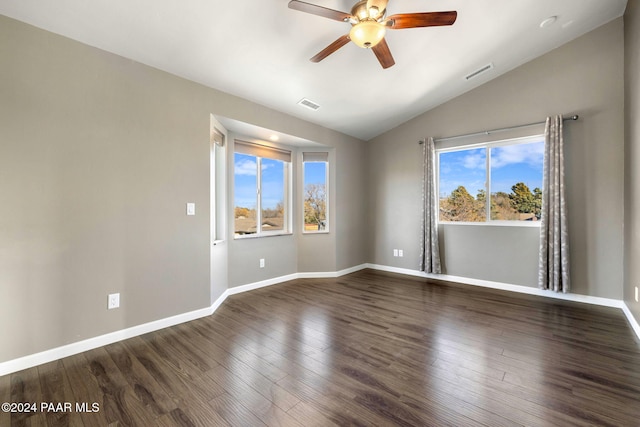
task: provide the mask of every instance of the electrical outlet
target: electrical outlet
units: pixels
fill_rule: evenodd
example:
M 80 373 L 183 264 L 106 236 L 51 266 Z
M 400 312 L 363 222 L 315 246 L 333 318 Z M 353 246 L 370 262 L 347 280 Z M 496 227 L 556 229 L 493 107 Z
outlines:
M 403 250 L 401 249 L 398 250 L 398 255 L 399 257 L 403 257 Z
M 394 257 L 398 257 L 398 249 L 393 249 L 393 255 Z
M 119 292 L 114 294 L 109 294 L 108 297 L 108 309 L 114 309 L 119 307 L 120 305 L 120 296 Z
M 265 259 L 260 259 L 259 264 L 260 268 L 264 268 L 265 266 Z

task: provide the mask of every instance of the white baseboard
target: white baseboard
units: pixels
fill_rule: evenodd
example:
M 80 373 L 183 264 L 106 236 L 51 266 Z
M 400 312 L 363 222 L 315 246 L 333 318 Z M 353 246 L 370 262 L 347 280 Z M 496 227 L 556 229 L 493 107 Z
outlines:
M 368 268 L 368 264 L 362 264 L 356 266 L 345 269 L 335 272 L 301 272 L 297 273 L 298 278 L 334 278 L 344 276 L 344 275 L 359 271 L 363 269 Z
M 430 274 L 415 270 L 372 264 L 368 264 L 368 268 L 384 271 L 392 272 L 437 280 L 454 282 L 476 286 L 515 292 L 552 298 L 618 308 L 622 308 L 623 302 L 620 300 L 575 294 L 570 293 L 566 294 L 520 285 L 516 285 L 484 280 L 441 274 Z
M 295 273 L 287 275 L 252 283 L 234 287 L 228 288 L 227 291 L 229 295 L 233 295 L 277 284 L 296 279 L 298 278 L 298 275 Z
M 623 302 L 622 309 L 636 335 L 637 335 L 638 339 L 640 339 L 640 325 L 631 312 L 626 303 Z
M 151 332 L 211 315 L 222 303 L 228 295 L 226 290 L 214 303 L 211 307 L 204 308 L 154 321 L 109 333 L 48 350 L 0 363 L 0 376 L 1 376 L 46 363 L 96 348 Z
M 300 272 L 252 283 L 230 288 L 227 291 L 229 295 L 233 295 L 281 283 L 292 280 L 303 278 L 312 278 L 316 279 L 321 278 L 335 278 L 367 268 L 368 264 L 362 264 L 357 266 L 334 272 Z
M 215 312 L 228 296 L 249 291 L 299 278 L 334 278 L 366 268 L 365 263 L 358 266 L 336 272 L 296 273 L 227 289 L 210 307 L 200 309 L 120 330 L 37 353 L 0 363 L 0 376 L 5 375 L 83 352 L 113 343 L 186 322 L 211 315 Z
M 624 314 L 638 338 L 640 340 L 640 326 L 638 322 L 634 317 L 624 301 L 620 300 L 576 294 L 566 294 L 519 285 L 508 284 L 497 282 L 455 276 L 440 274 L 428 274 L 420 271 L 374 264 L 367 264 L 367 268 L 384 271 L 432 279 L 459 283 L 496 289 L 546 297 L 551 298 L 572 301 L 616 308 L 620 308 Z
M 428 274 L 415 270 L 372 264 L 363 264 L 335 272 L 307 272 L 295 273 L 227 289 L 210 307 L 204 308 L 135 326 L 30 355 L 0 363 L 0 376 L 5 375 L 113 343 L 165 328 L 211 315 L 216 311 L 228 296 L 250 291 L 300 278 L 335 278 L 367 268 L 383 271 L 452 282 L 529 294 L 611 307 L 621 308 L 639 339 L 640 339 L 640 326 L 624 302 L 619 300 L 573 294 L 560 294 L 531 287 L 446 275 L 438 275 Z

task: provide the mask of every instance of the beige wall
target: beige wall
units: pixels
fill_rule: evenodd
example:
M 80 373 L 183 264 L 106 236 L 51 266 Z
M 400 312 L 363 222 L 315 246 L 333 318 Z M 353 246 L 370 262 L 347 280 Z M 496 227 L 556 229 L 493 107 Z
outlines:
M 623 99 L 623 21 L 617 19 L 543 56 L 521 66 L 370 141 L 369 210 L 372 214 L 371 223 L 370 259 L 373 263 L 418 270 L 420 211 L 421 148 L 416 143 L 426 136 L 443 137 L 541 121 L 548 115 L 574 113 L 580 114 L 580 121 L 566 123 L 566 149 L 573 293 L 616 299 L 622 299 L 623 219 Z M 451 275 L 536 287 L 537 258 L 539 238 L 536 229 L 520 227 L 441 225 L 441 242 L 446 272 Z M 393 258 L 393 248 L 404 249 L 405 258 Z
M 350 162 L 336 162 L 336 176 L 347 177 L 351 168 L 361 172 L 364 142 L 105 52 L 0 16 L 0 211 L 0 362 L 209 306 L 230 284 L 210 282 L 210 171 L 210 114 L 225 116 L 334 147 L 337 154 Z M 365 261 L 363 178 L 357 177 L 338 190 L 337 199 L 355 201 L 336 207 L 340 235 L 328 249 L 328 257 L 342 254 L 341 265 L 353 266 Z M 292 258 L 296 248 L 277 240 L 255 239 L 253 254 L 262 248 Z M 121 309 L 106 311 L 107 293 L 121 293 Z M 196 202 L 196 216 L 185 216 L 185 202 Z M 314 271 L 313 255 L 306 251 L 304 263 Z M 287 270 L 267 272 L 276 277 Z M 319 265 L 318 270 L 333 266 Z
M 640 6 L 637 1 L 629 1 L 624 17 L 625 33 L 625 271 L 624 300 L 636 320 L 640 323 L 640 304 L 635 299 L 635 287 L 640 287 L 640 222 L 640 119 Z

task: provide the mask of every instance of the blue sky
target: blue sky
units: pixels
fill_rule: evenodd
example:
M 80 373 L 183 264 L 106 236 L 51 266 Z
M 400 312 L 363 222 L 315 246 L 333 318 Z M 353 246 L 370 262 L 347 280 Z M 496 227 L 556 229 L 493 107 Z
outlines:
M 256 157 L 243 154 L 235 153 L 234 163 L 235 183 L 234 202 L 237 207 L 246 207 L 252 209 L 256 208 L 257 198 L 256 194 L 257 178 L 257 170 Z M 281 161 L 263 158 L 262 161 L 262 209 L 275 208 L 278 203 L 284 201 L 284 163 Z
M 250 209 L 256 208 L 256 196 L 257 176 L 256 178 L 257 166 L 255 157 L 243 154 L 235 153 L 234 163 L 235 165 L 235 181 L 234 202 L 236 207 L 246 207 Z
M 523 182 L 532 190 L 536 187 L 542 188 L 542 170 L 544 150 L 544 142 L 539 142 L 495 147 L 491 148 L 491 193 L 500 192 L 511 193 L 511 186 L 518 182 Z M 486 148 L 481 148 L 440 153 L 440 169 L 439 192 L 442 197 L 448 195 L 461 184 L 475 197 L 480 189 L 485 189 L 486 173 Z
M 306 187 L 307 184 L 326 184 L 326 162 L 304 162 L 304 186 Z

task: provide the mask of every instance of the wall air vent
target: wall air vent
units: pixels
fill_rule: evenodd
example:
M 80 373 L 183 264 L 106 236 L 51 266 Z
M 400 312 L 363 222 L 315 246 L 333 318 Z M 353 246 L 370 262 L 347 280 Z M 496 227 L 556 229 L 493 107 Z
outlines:
M 314 111 L 318 110 L 321 107 L 318 104 L 306 98 L 302 98 L 298 103 L 298 105 L 300 105 L 310 109 Z
M 493 69 L 493 65 L 494 64 L 490 63 L 480 68 L 465 76 L 465 80 L 470 80 L 492 69 Z

